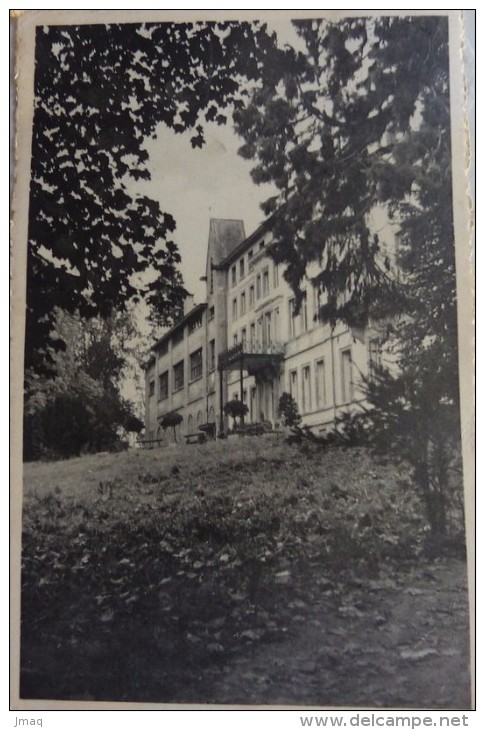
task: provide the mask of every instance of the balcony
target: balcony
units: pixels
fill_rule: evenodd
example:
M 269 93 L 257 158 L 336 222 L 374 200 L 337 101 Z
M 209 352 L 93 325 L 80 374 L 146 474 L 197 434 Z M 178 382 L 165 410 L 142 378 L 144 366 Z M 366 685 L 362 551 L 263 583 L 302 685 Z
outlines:
M 247 339 L 237 344 L 218 354 L 218 370 L 224 370 L 242 368 L 246 369 L 249 374 L 254 374 L 260 369 L 271 363 L 274 364 L 281 362 L 284 358 L 285 347 L 283 343 L 279 343 L 271 340 L 263 340 Z

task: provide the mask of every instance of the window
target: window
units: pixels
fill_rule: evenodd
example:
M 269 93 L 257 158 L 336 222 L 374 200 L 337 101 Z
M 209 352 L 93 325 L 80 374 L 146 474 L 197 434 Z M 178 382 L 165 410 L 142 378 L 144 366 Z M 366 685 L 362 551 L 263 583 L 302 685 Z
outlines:
M 250 324 L 250 341 L 252 345 L 254 345 L 255 339 L 255 324 L 254 322 Z
M 152 380 L 150 381 L 149 382 L 149 396 L 153 396 L 155 393 L 155 382 L 156 381 Z
M 370 377 L 372 378 L 381 366 L 382 354 L 382 350 L 380 340 L 377 338 L 369 341 L 369 365 Z
M 341 352 L 341 379 L 342 401 L 344 403 L 350 402 L 352 395 L 352 372 L 351 351 L 350 348 Z
M 198 379 L 202 377 L 203 364 L 202 359 L 202 348 L 200 348 L 194 352 L 190 356 L 190 378 L 191 382 Z
M 297 403 L 298 401 L 298 392 L 297 371 L 295 370 L 290 372 L 289 377 L 289 388 L 290 394 Z
M 165 340 L 159 344 L 158 350 L 158 354 L 160 358 L 161 357 L 166 354 L 167 354 L 168 350 L 168 340 Z
M 159 376 L 159 400 L 163 400 L 168 398 L 168 379 L 169 373 L 166 371 Z
M 249 291 L 249 305 L 250 307 L 254 306 L 255 300 L 255 289 L 254 285 L 251 285 Z
M 237 300 L 238 299 L 234 298 L 232 304 L 232 318 L 235 319 L 237 318 Z
M 325 364 L 323 359 L 316 362 L 316 368 L 315 382 L 316 390 L 316 395 L 317 407 L 321 408 L 325 406 L 326 402 L 326 394 L 325 371 Z
M 297 334 L 296 327 L 296 316 L 294 312 L 295 308 L 295 299 L 292 297 L 289 301 L 289 335 L 290 339 L 295 338 Z
M 231 269 L 231 280 L 232 286 L 235 286 L 237 281 L 236 266 L 237 265 L 233 265 Z
M 269 271 L 267 268 L 263 273 L 262 283 L 263 295 L 264 296 L 268 295 L 269 291 Z
M 208 359 L 208 366 L 209 372 L 213 372 L 215 369 L 215 339 L 213 339 L 209 341 Z
M 320 320 L 319 314 L 321 306 L 320 297 L 320 290 L 318 285 L 313 287 L 313 293 L 314 321 L 317 322 Z
M 278 264 L 276 263 L 274 264 L 273 273 L 273 284 L 274 288 L 278 287 L 279 283 L 279 275 Z
M 244 292 L 241 293 L 240 308 L 240 314 L 243 315 L 246 311 L 246 293 Z
M 272 331 L 272 312 L 266 312 L 264 319 L 264 339 L 268 345 L 271 341 Z
M 243 328 L 241 331 L 241 341 L 243 345 L 243 347 L 246 343 L 247 336 L 247 332 L 246 328 Z
M 302 370 L 302 409 L 304 413 L 311 411 L 311 383 L 310 366 L 304 366 Z
M 259 299 L 261 298 L 261 275 L 258 275 L 256 281 L 256 298 Z
M 189 334 L 202 327 L 202 313 L 195 318 L 191 320 L 188 326 Z
M 300 331 L 303 333 L 308 331 L 308 325 L 307 302 L 307 296 L 305 291 L 302 299 L 300 311 Z
M 245 262 L 244 258 L 241 258 L 239 262 L 239 275 L 240 279 L 244 278 L 245 274 Z
M 184 361 L 182 360 L 176 364 L 173 368 L 173 392 L 180 390 L 184 385 Z
M 215 315 L 215 307 L 213 306 L 212 305 L 209 309 L 208 316 L 208 320 L 210 321 L 214 319 Z
M 179 327 L 181 328 L 177 330 L 173 333 L 172 340 L 174 346 L 178 344 L 183 341 L 184 337 L 184 327 Z
M 233 344 L 236 345 L 238 344 L 238 336 L 236 332 L 233 336 Z
M 250 263 L 253 256 L 253 249 L 250 249 L 248 252 L 248 263 Z
M 265 241 L 263 239 L 259 244 L 259 250 L 262 250 L 263 249 L 265 245 Z

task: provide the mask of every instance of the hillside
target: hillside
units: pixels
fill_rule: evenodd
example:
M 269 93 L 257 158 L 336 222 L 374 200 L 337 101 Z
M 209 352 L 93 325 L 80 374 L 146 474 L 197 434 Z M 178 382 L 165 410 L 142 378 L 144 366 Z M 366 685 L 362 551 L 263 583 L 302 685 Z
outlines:
M 272 436 L 239 438 L 197 446 L 179 445 L 156 450 L 88 456 L 64 462 L 25 465 L 21 696 L 28 698 L 164 702 L 437 707 L 445 708 L 470 707 L 466 564 L 456 543 L 441 558 L 426 557 L 426 528 L 405 467 L 371 455 L 366 449 L 297 450 Z

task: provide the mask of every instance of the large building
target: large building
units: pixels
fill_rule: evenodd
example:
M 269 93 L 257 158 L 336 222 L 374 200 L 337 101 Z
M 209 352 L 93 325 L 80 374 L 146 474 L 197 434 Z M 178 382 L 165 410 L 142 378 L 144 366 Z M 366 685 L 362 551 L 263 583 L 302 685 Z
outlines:
M 270 222 L 266 222 L 246 238 L 242 221 L 211 219 L 210 224 L 206 271 L 207 293 L 205 303 L 194 304 L 192 297 L 186 298 L 183 317 L 152 347 L 153 354 L 146 366 L 146 439 L 155 441 L 164 435 L 160 424 L 164 414 L 175 410 L 182 415 L 181 434 L 193 434 L 204 424 L 212 424 L 217 434 L 231 426 L 223 412 L 224 403 L 237 397 L 248 405 L 247 422 L 278 422 L 278 404 L 281 394 L 286 391 L 297 401 L 303 424 L 320 433 L 328 431 L 339 417 L 362 400 L 361 377 L 369 372 L 369 363 L 381 358 L 378 327 L 354 330 L 340 324 L 334 328 L 319 321 L 320 293 L 310 282 L 316 271 L 310 271 L 299 313 L 295 314 L 295 295 L 283 277 L 283 266 L 275 264 L 267 252 L 272 238 Z M 387 239 L 382 233 L 386 226 L 376 213 L 374 225 L 380 227 L 380 236 L 390 257 L 394 248 L 394 235 L 387 226 Z

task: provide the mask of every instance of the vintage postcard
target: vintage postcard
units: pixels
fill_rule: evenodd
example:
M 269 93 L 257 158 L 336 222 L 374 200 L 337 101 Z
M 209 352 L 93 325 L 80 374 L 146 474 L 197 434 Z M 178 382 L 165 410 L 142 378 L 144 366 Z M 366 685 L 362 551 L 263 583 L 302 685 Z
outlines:
M 463 67 L 463 19 L 460 11 L 16 11 L 16 120 L 12 263 L 12 466 L 12 708 L 17 709 L 116 709 L 186 707 L 469 710 L 474 708 L 473 278 L 471 261 L 472 201 L 467 171 L 471 158 Z

